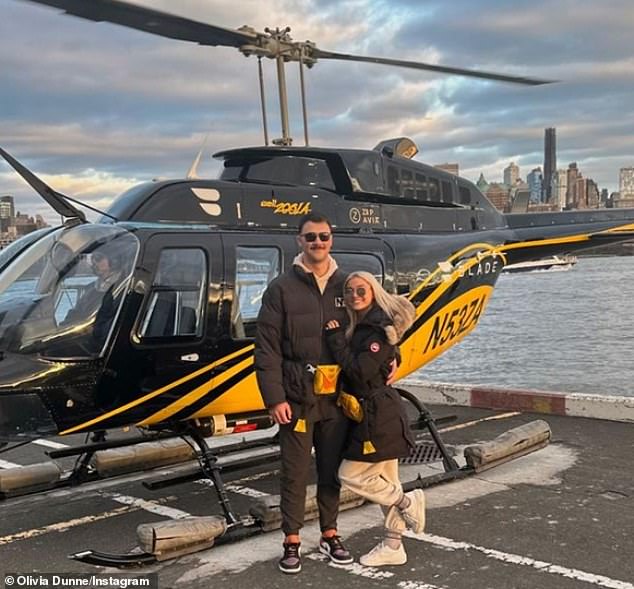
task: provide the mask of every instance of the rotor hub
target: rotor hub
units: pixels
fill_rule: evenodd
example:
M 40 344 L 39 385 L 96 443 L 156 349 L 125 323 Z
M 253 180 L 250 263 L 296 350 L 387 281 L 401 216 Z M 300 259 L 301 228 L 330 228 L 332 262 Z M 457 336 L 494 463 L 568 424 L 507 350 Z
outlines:
M 291 27 L 277 28 L 273 29 L 268 27 L 264 28 L 264 33 L 260 33 L 251 27 L 247 26 L 243 26 L 237 30 L 255 36 L 254 42 L 240 46 L 239 50 L 243 55 L 248 56 L 266 57 L 272 59 L 276 59 L 280 57 L 286 62 L 294 61 L 301 62 L 307 67 L 311 68 L 316 63 L 317 59 L 314 55 L 316 45 L 310 41 L 299 42 L 293 41 L 290 35 Z

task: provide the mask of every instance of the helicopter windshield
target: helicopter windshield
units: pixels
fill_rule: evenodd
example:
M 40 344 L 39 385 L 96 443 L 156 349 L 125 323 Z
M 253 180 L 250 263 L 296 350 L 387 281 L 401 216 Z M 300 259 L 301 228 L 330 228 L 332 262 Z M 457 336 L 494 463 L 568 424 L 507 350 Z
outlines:
M 0 251 L 0 272 L 22 251 L 28 247 L 33 243 L 54 229 L 50 227 L 43 228 L 33 231 L 17 239 Z
M 132 273 L 139 249 L 138 239 L 128 231 L 112 225 L 84 224 L 58 229 L 35 242 L 10 263 L 0 276 L 0 351 L 24 354 L 37 354 L 52 358 L 93 358 L 103 353 L 121 307 Z

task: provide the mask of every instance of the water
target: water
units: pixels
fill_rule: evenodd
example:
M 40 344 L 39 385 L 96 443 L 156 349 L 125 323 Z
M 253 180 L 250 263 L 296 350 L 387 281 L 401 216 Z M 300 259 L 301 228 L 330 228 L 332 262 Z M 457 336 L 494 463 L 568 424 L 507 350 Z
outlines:
M 510 274 L 500 277 L 486 311 L 473 332 L 435 361 L 413 374 L 411 378 L 456 383 L 490 384 L 558 391 L 634 396 L 634 304 L 632 300 L 634 277 L 634 257 L 613 257 L 580 258 L 576 266 L 569 271 Z
M 462 341 L 432 363 L 415 373 L 409 378 L 445 382 L 502 385 L 548 390 L 634 396 L 634 305 L 632 301 L 634 277 L 634 257 L 617 257 L 581 258 L 571 271 L 525 273 L 501 275 L 488 307 L 476 329 Z M 33 286 L 25 282 L 22 286 L 27 291 Z M 4 294 L 9 297 L 19 293 L 15 292 Z M 245 306 L 250 297 L 245 294 Z

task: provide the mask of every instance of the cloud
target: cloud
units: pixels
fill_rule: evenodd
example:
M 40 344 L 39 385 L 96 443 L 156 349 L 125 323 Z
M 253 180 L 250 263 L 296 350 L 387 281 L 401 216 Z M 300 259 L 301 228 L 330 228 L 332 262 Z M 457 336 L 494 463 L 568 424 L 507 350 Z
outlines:
M 543 0 L 521 5 L 500 0 L 419 3 L 411 0 L 354 0 L 349 2 L 289 0 L 222 2 L 218 0 L 135 0 L 140 5 L 228 28 L 291 26 L 294 39 L 310 39 L 326 50 L 409 59 L 562 80 L 556 85 L 529 88 L 376 65 L 322 60 L 306 74 L 311 141 L 313 145 L 370 148 L 384 138 L 409 134 L 422 147 L 419 158 L 429 163 L 457 161 L 466 175 L 475 181 L 482 170 L 490 180 L 501 180 L 502 169 L 511 159 L 520 163 L 523 174 L 543 162 L 543 128 L 556 126 L 560 167 L 577 160 L 583 173 L 612 190 L 617 188 L 619 166 L 634 165 L 634 39 L 631 34 L 634 14 L 626 0 L 607 0 L 600 8 L 588 0 Z M 0 144 L 61 191 L 63 187 L 106 206 L 111 197 L 136 181 L 183 176 L 209 132 L 208 149 L 199 172 L 213 175 L 217 168 L 208 155 L 222 149 L 262 143 L 256 60 L 243 57 L 234 49 L 179 42 L 109 24 L 85 21 L 24 0 L 0 0 L 0 67 L 4 75 L 0 91 Z M 300 144 L 302 132 L 297 63 L 286 66 L 292 134 Z M 264 59 L 270 136 L 279 136 L 279 109 L 276 96 L 275 63 Z M 0 166 L 1 193 L 15 190 L 32 207 L 36 200 Z

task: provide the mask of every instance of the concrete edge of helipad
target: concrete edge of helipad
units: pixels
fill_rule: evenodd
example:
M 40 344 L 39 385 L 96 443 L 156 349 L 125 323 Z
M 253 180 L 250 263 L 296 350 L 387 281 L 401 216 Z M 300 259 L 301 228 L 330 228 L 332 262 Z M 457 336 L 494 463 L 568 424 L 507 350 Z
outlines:
M 526 412 L 590 418 L 634 423 L 634 397 L 558 392 L 485 385 L 460 384 L 424 381 L 406 381 L 401 383 L 424 403 L 446 405 L 453 405 L 496 410 L 514 410 Z

